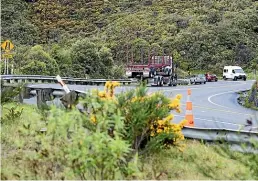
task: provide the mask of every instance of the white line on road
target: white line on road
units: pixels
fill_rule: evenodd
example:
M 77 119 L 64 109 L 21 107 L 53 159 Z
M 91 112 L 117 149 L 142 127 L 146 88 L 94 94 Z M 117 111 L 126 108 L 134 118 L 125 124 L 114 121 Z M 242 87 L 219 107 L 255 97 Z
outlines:
M 217 106 L 229 109 L 233 109 L 232 108 L 220 105 L 221 104 L 217 104 L 212 101 L 211 102 L 211 98 L 221 95 L 231 93 L 233 93 L 238 92 L 243 90 L 241 89 L 242 90 L 237 90 L 224 92 L 212 95 L 208 97 L 208 101 L 212 104 Z
M 215 122 L 220 123 L 231 125 L 240 126 L 244 126 L 246 125 L 240 124 L 232 123 L 220 121 L 211 120 L 207 119 L 199 118 L 194 117 L 194 119 L 195 119 L 203 121 Z M 186 116 L 177 115 L 173 115 L 176 117 L 183 117 L 183 118 Z
M 244 85 L 248 83 L 244 82 L 239 82 L 239 84 L 234 84 L 232 85 L 232 84 L 220 86 L 215 86 L 205 87 L 201 87 L 189 86 L 184 88 L 178 89 L 159 89 L 159 91 L 168 92 L 174 91 L 177 90 L 175 91 L 182 90 L 186 90 L 190 88 L 193 89 L 197 90 L 200 89 L 204 89 L 208 88 L 206 89 L 217 88 L 221 88 L 225 87 L 234 86 Z
M 225 112 L 229 113 L 242 115 L 251 116 L 255 116 L 255 114 L 249 114 L 238 112 L 236 112 L 228 110 L 220 109 L 212 108 L 205 106 L 207 107 L 201 106 L 200 106 L 193 104 L 193 108 L 194 107 L 202 109 L 211 110 L 221 112 Z M 181 104 L 185 106 L 187 104 Z M 202 112 L 204 112 L 203 110 Z
M 243 124 L 230 123 L 228 122 L 218 121 L 212 120 L 200 118 L 195 118 L 194 116 L 194 120 L 195 119 L 203 121 L 214 122 L 225 124 L 231 125 L 238 126 L 238 128 L 239 130 L 244 128 L 245 127 L 247 126 Z M 249 127 L 247 128 L 253 130 L 254 129 L 258 129 L 258 127 Z M 180 117 L 184 118 L 186 116 L 177 115 L 173 115 L 176 117 Z

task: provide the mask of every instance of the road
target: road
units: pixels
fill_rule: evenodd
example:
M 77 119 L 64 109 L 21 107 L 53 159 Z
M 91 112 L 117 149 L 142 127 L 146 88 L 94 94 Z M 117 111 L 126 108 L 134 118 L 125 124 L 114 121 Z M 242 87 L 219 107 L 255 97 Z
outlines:
M 250 109 L 245 108 L 238 104 L 237 99 L 238 95 L 236 92 L 250 89 L 254 81 L 222 81 L 224 80 L 216 82 L 207 82 L 206 84 L 198 85 L 185 86 L 169 87 L 149 87 L 147 91 L 151 93 L 159 91 L 163 92 L 167 96 L 172 98 L 179 93 L 183 95 L 181 102 L 182 114 L 174 113 L 175 117 L 173 122 L 177 123 L 185 117 L 185 106 L 187 98 L 187 89 L 191 88 L 192 94 L 190 98 L 193 104 L 193 109 L 194 121 L 195 127 L 206 128 L 222 128 L 238 130 L 240 129 L 258 131 L 258 112 Z M 94 86 L 72 85 L 68 85 L 71 90 L 87 91 L 91 89 L 96 89 L 102 90 L 105 88 L 102 86 Z M 117 93 L 123 92 L 132 89 L 136 88 L 133 86 L 124 86 L 116 88 Z M 57 84 L 38 84 L 36 85 L 31 85 L 29 86 L 52 87 L 62 87 Z M 246 119 L 251 119 L 254 124 L 251 126 L 246 126 Z M 29 101 L 31 103 L 33 102 Z

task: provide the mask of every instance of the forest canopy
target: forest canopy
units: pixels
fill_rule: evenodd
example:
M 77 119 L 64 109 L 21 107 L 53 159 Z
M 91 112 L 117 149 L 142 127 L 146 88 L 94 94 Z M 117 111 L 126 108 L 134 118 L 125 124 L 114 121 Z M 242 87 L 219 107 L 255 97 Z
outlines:
M 179 62 L 181 69 L 204 70 L 221 73 L 222 66 L 239 64 L 245 69 L 251 70 L 257 68 L 258 60 L 258 1 L 250 0 L 221 0 L 217 1 L 205 0 L 191 0 L 187 1 L 177 0 L 97 0 L 93 1 L 85 0 L 11 0 L 7 1 L 1 0 L 2 19 L 2 41 L 9 39 L 15 44 L 15 55 L 13 61 L 16 72 L 28 74 L 28 66 L 43 66 L 49 60 L 59 67 L 51 71 L 46 68 L 44 74 L 54 74 L 60 70 L 61 75 L 83 77 L 87 74 L 94 77 L 99 75 L 89 73 L 88 68 L 95 64 L 92 70 L 99 69 L 100 77 L 111 76 L 121 76 L 123 70 L 118 74 L 107 73 L 108 70 L 119 70 L 130 60 L 139 61 L 147 61 L 149 53 L 156 54 L 166 54 L 173 55 L 175 61 Z M 29 59 L 31 52 L 35 46 L 41 46 L 47 58 L 43 60 Z M 85 52 L 89 46 L 82 46 L 80 51 L 74 53 L 74 49 L 80 45 L 79 41 L 86 42 L 95 47 L 84 57 L 78 58 L 79 52 Z M 91 59 L 95 59 L 91 64 L 87 64 Z M 37 73 L 38 68 L 31 68 Z M 82 58 L 86 64 L 82 66 Z M 108 61 L 108 67 L 104 65 Z M 89 60 L 87 56 L 92 56 Z

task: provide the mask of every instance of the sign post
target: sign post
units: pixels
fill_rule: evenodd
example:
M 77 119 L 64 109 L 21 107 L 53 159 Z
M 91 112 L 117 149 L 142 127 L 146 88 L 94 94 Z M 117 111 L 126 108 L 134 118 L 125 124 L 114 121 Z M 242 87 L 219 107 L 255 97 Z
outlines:
M 11 51 L 14 47 L 14 46 L 10 40 L 7 40 L 1 44 L 1 48 L 4 50 L 4 54 L 2 54 L 2 58 L 3 58 L 5 63 L 4 74 L 9 74 L 8 63 L 9 58 L 12 58 L 12 54 L 10 53 Z

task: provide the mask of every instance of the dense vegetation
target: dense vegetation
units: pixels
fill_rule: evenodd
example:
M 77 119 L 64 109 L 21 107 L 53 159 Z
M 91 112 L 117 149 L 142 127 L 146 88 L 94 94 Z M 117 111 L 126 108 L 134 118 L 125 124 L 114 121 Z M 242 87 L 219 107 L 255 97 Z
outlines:
M 78 101 L 86 108 L 80 111 L 72 108 L 66 110 L 53 107 L 49 109 L 38 109 L 34 106 L 25 105 L 12 102 L 9 98 L 3 100 L 6 104 L 2 107 L 1 122 L 2 129 L 1 134 L 1 180 L 15 179 L 22 180 L 36 180 L 55 179 L 70 180 L 79 179 L 83 180 L 132 179 L 227 179 L 258 179 L 257 167 L 258 154 L 240 153 L 232 151 L 225 145 L 208 145 L 194 141 L 185 140 L 181 130 L 186 121 L 176 124 L 172 122 L 173 116 L 170 111 L 174 110 L 180 112 L 180 103 L 181 95 L 177 95 L 171 101 L 162 94 L 158 93 L 147 95 L 145 87 L 140 87 L 134 90 L 114 96 L 114 88 L 119 84 L 107 82 L 105 91 L 94 90 Z M 5 94 L 6 98 L 10 95 L 17 95 L 17 90 L 9 90 L 9 94 Z
M 181 148 L 184 137 L 181 130 L 187 121 L 185 120 L 177 124 L 171 122 L 173 118 L 171 111 L 174 110 L 179 111 L 181 95 L 177 95 L 172 101 L 159 92 L 151 95 L 147 95 L 146 87 L 140 87 L 134 90 L 114 96 L 114 88 L 119 84 L 107 82 L 104 91 L 93 90 L 79 101 L 85 109 L 80 112 L 75 108 L 64 110 L 53 107 L 48 111 L 47 109 L 41 109 L 42 116 L 37 115 L 37 109 L 26 114 L 32 117 L 27 120 L 20 120 L 23 110 L 19 110 L 16 105 L 10 108 L 4 107 L 6 110 L 4 116 L 1 116 L 1 123 L 7 130 L 16 128 L 15 137 L 10 136 L 6 131 L 2 136 L 1 144 L 5 148 L 0 158 L 5 158 L 11 152 L 15 152 L 15 157 L 9 160 L 22 156 L 16 160 L 20 163 L 12 165 L 19 170 L 14 174 L 5 169 L 1 174 L 2 179 L 12 178 L 16 175 L 21 179 L 87 179 L 101 180 L 108 179 L 118 179 L 138 177 L 140 173 L 138 165 L 138 154 L 142 156 L 173 146 Z M 41 129 L 46 129 L 46 132 L 42 134 Z M 21 163 L 26 167 L 20 169 Z M 1 165 L 2 168 L 8 165 Z
M 220 73 L 223 65 L 238 64 L 247 69 L 257 68 L 258 60 L 258 2 L 253 0 L 221 0 L 217 1 L 197 0 L 186 1 L 178 0 L 102 0 L 91 1 L 83 0 L 25 0 L 1 0 L 2 6 L 2 40 L 11 39 L 16 45 L 15 51 L 16 55 L 13 60 L 16 73 L 30 73 L 41 74 L 55 74 L 60 72 L 65 76 L 120 77 L 123 71 L 118 72 L 128 60 L 141 61 L 147 61 L 149 51 L 154 54 L 172 54 L 175 60 L 180 63 L 180 68 L 195 70 L 210 70 Z M 54 66 L 52 70 L 48 70 L 49 62 Z M 27 66 L 32 67 L 30 71 Z M 96 69 L 99 74 L 95 74 Z M 106 68 L 106 60 L 108 63 Z M 115 76 L 112 72 L 116 72 Z

